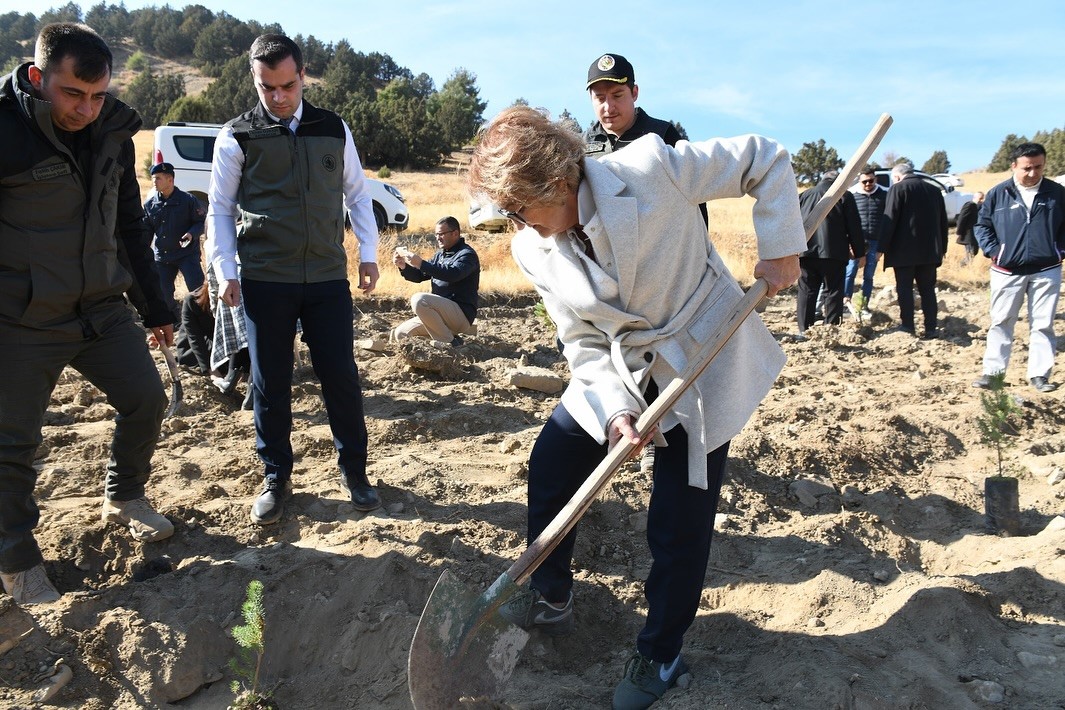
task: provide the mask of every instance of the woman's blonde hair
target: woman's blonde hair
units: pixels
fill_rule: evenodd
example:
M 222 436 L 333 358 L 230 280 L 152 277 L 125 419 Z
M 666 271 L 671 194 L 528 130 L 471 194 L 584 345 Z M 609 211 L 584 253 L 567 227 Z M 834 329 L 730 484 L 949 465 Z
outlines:
M 581 163 L 586 148 L 581 137 L 571 130 L 551 120 L 539 111 L 525 106 L 514 106 L 502 111 L 480 132 L 479 141 L 473 154 L 467 177 L 467 188 L 470 195 L 486 197 L 502 209 L 517 211 L 529 205 L 560 204 L 568 188 L 575 193 L 581 177 Z

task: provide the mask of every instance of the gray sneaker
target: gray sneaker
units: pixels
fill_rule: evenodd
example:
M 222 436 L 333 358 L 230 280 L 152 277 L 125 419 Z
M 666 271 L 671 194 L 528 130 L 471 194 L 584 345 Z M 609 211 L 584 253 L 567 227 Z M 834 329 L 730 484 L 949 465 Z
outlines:
M 612 702 L 612 710 L 642 710 L 649 707 L 663 696 L 665 692 L 675 686 L 679 677 L 689 672 L 682 657 L 678 656 L 672 663 L 668 664 L 651 660 L 637 652 L 626 664 L 624 677 L 615 690 Z
M 42 563 L 22 572 L 10 573 L 0 573 L 0 579 L 6 592 L 12 596 L 15 602 L 21 606 L 31 605 L 56 601 L 60 598 L 60 594 L 51 583 Z
M 571 632 L 574 628 L 573 605 L 573 596 L 571 591 L 565 604 L 561 606 L 549 603 L 543 598 L 538 590 L 526 586 L 518 592 L 499 608 L 499 615 L 525 630 L 537 629 L 549 635 L 557 635 Z

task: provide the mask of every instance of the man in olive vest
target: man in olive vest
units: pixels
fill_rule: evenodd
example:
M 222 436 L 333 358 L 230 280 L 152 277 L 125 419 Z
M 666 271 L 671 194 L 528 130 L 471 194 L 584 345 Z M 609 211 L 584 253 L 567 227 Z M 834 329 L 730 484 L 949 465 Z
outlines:
M 304 65 L 300 48 L 288 36 L 267 33 L 257 38 L 250 48 L 251 75 L 260 100 L 256 107 L 228 122 L 216 137 L 208 210 L 208 259 L 220 282 L 220 299 L 229 306 L 244 303 L 252 368 L 253 403 L 257 453 L 264 466 L 265 485 L 250 511 L 253 522 L 264 525 L 280 521 L 291 492 L 290 476 L 293 468 L 291 394 L 294 337 L 299 320 L 321 387 L 338 455 L 341 480 L 357 510 L 369 512 L 382 504 L 367 479 L 366 470 L 368 440 L 359 377 L 353 354 L 353 306 L 344 247 L 344 208 L 348 209 L 360 247 L 359 288 L 369 294 L 378 280 L 376 257 L 378 233 L 359 158 L 348 126 L 339 116 L 303 100 Z

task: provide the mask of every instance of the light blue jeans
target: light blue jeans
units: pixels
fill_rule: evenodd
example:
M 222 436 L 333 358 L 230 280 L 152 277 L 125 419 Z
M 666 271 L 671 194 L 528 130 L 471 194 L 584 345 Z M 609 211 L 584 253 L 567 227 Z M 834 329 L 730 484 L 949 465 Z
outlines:
M 871 296 L 876 268 L 879 257 L 877 250 L 877 240 L 867 240 L 866 262 L 863 272 L 862 291 L 867 303 Z M 850 259 L 847 264 L 844 283 L 844 297 L 849 300 L 853 293 L 855 280 L 858 269 L 858 259 Z

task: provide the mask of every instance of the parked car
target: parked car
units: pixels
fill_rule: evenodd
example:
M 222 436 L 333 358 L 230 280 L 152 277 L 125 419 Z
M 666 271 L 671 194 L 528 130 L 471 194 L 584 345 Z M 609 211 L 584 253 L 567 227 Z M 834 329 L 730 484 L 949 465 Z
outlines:
M 948 223 L 953 225 L 962 206 L 967 202 L 972 200 L 972 193 L 959 192 L 951 185 L 944 184 L 931 175 L 920 171 L 913 172 L 927 183 L 939 189 L 943 196 Z M 878 169 L 875 174 L 878 184 L 887 189 L 891 186 L 891 169 Z M 862 189 L 856 180 L 849 190 L 855 193 Z
M 468 222 L 471 229 L 477 229 L 490 232 L 499 232 L 504 231 L 508 228 L 509 220 L 498 209 L 495 205 L 487 201 L 471 200 L 469 211 Z
M 153 164 L 168 162 L 175 166 L 175 183 L 177 187 L 196 196 L 206 204 L 215 139 L 222 126 L 218 124 L 173 122 L 155 129 Z M 365 178 L 367 189 L 373 201 L 373 210 L 378 229 L 393 228 L 400 231 L 407 228 L 409 215 L 402 193 L 393 186 L 371 178 Z
M 956 175 L 947 173 L 938 173 L 931 176 L 943 184 L 956 188 L 964 186 L 964 180 L 960 177 Z

